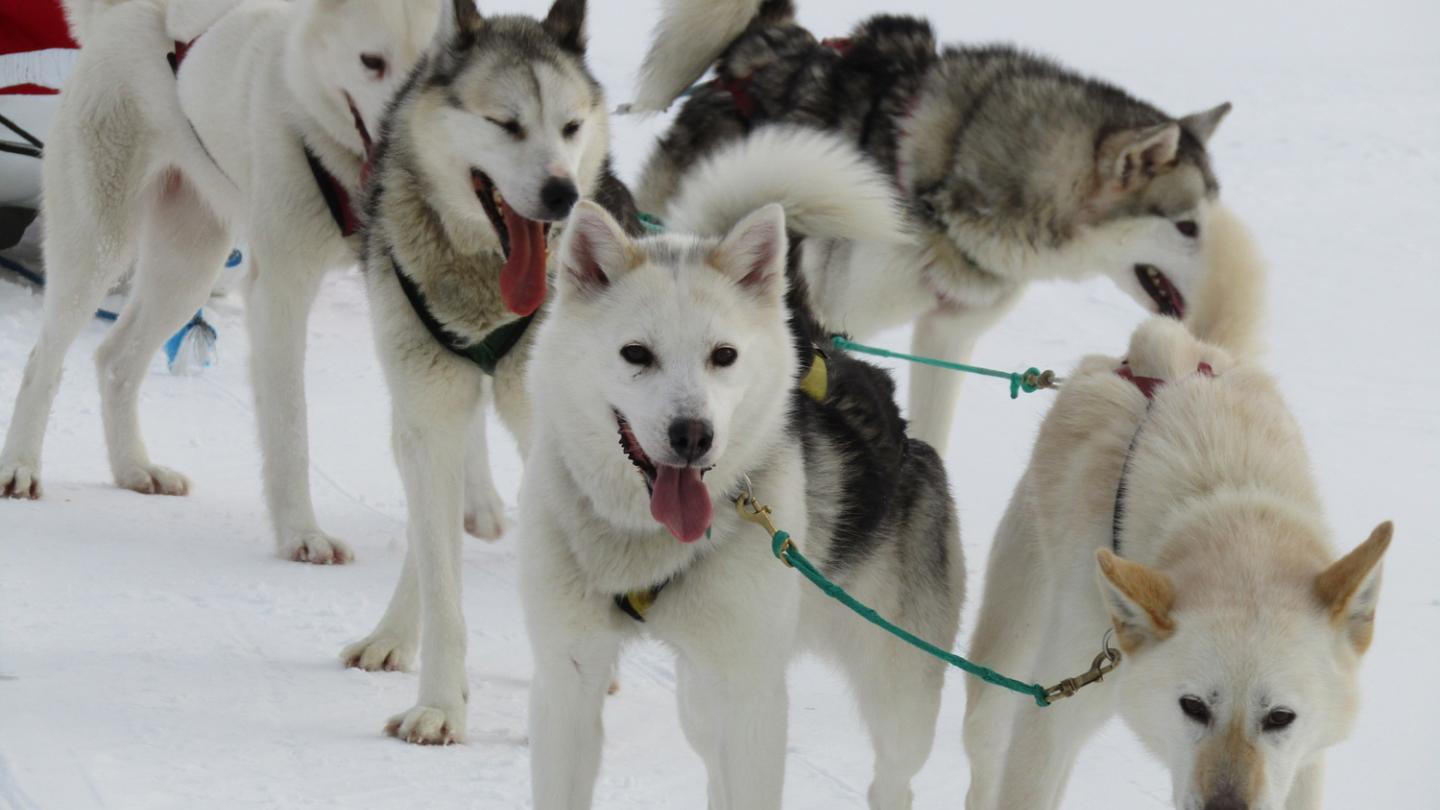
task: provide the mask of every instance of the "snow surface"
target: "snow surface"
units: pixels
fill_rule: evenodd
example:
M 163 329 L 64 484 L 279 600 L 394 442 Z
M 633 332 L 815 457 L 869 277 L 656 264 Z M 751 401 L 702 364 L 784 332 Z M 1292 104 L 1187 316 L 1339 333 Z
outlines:
M 46 500 L 0 503 L 0 809 L 303 807 L 307 808 L 514 807 L 529 805 L 525 707 L 530 665 L 516 594 L 515 535 L 493 545 L 469 540 L 464 553 L 471 695 L 468 744 L 444 749 L 412 747 L 381 735 L 384 718 L 413 704 L 416 675 L 343 671 L 335 655 L 378 620 L 402 560 L 404 502 L 387 446 L 387 401 L 355 272 L 331 278 L 312 318 L 308 376 L 315 497 L 323 526 L 354 544 L 359 561 L 344 568 L 318 568 L 275 559 L 262 502 L 240 301 L 222 298 L 209 309 L 221 332 L 222 364 L 195 378 L 170 377 L 158 359 L 144 390 L 144 423 L 153 457 L 191 475 L 195 494 L 177 499 L 139 496 L 110 486 L 93 375 L 87 361 L 108 327 L 96 321 L 79 338 L 46 443 Z M 1363 673 L 1363 709 L 1352 737 L 1329 756 L 1328 808 L 1437 808 L 1440 794 L 1440 650 L 1440 508 L 1440 350 L 1435 323 L 1440 267 L 1432 251 L 1440 212 L 1440 7 L 1431 0 L 1378 3 L 1153 3 L 1101 0 L 1055 8 L 1041 1 L 957 4 L 911 0 L 906 9 L 930 14 L 946 41 L 1015 40 L 1111 80 L 1177 114 L 1232 100 L 1237 107 L 1212 144 L 1227 200 L 1251 222 L 1273 263 L 1269 357 L 1306 431 L 1338 546 L 1355 545 L 1383 518 L 1396 520 L 1375 643 Z M 621 692 L 607 703 L 608 741 L 596 804 L 603 808 L 702 807 L 703 772 L 674 719 L 672 664 L 659 646 L 640 646 L 624 658 Z M 972 573 L 967 638 L 989 542 L 1050 398 L 1040 393 L 1012 403 L 998 382 L 968 382 L 948 457 Z M 806 661 L 794 667 L 786 808 L 862 807 L 869 774 L 868 743 L 840 683 L 824 666 Z M 1039 287 L 979 346 L 978 359 L 996 366 L 1067 368 L 1085 352 L 1119 353 L 1142 312 L 1107 283 Z M 1155 808 L 1169 805 L 1169 777 L 1121 725 L 1113 724 L 1086 747 L 1067 792 L 1067 808 Z M 616 103 L 625 100 L 654 15 L 650 3 L 592 2 L 592 63 Z M 962 682 L 949 680 L 935 752 L 916 782 L 917 808 L 960 807 L 969 776 L 961 744 Z M 40 296 L 6 277 L 0 285 L 0 420 L 6 420 L 41 315 Z M 662 121 L 616 120 L 614 149 L 624 176 L 632 179 Z M 841 33 L 879 3 L 801 1 L 803 19 L 820 33 Z M 521 467 L 512 443 L 496 428 L 494 461 L 503 494 L 512 505 Z M 909 336 L 897 330 L 876 342 L 904 348 Z M 486 12 L 520 5 L 484 2 Z

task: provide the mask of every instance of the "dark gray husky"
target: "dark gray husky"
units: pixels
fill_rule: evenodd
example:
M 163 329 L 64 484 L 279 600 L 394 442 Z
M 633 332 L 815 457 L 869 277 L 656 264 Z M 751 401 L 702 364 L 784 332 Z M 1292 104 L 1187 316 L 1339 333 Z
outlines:
M 805 246 L 804 269 L 815 309 L 828 327 L 862 335 L 915 320 L 916 353 L 964 360 L 982 332 L 1008 310 L 1028 281 L 1106 275 L 1152 312 L 1182 316 L 1187 294 L 1199 285 L 1205 219 L 1219 189 L 1204 147 L 1230 105 L 1176 119 L 1114 87 L 1008 46 L 939 48 L 927 21 L 883 14 L 863 22 L 844 39 L 822 41 L 796 23 L 791 0 L 667 0 L 633 110 L 663 110 L 712 65 L 716 78 L 693 91 L 647 164 L 636 194 L 641 209 L 664 213 L 678 195 L 704 193 L 787 170 L 758 147 L 744 148 L 765 126 L 780 123 L 839 131 L 893 179 L 915 234 L 907 245 L 874 245 L 861 240 L 812 241 Z M 909 400 L 915 436 L 944 448 L 958 390 L 956 374 L 917 367 Z

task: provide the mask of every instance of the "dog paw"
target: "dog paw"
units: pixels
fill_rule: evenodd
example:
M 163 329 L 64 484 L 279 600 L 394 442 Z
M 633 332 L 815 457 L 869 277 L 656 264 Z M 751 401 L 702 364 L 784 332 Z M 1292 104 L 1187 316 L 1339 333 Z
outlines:
M 281 538 L 278 554 L 281 558 L 293 561 L 322 565 L 338 565 L 354 561 L 354 553 L 342 542 L 319 531 L 311 531 L 288 535 Z
M 489 541 L 497 540 L 504 535 L 505 528 L 504 515 L 505 507 L 503 501 L 493 487 L 486 486 L 483 491 L 467 495 L 466 511 L 464 518 L 464 528 L 467 533 L 477 538 Z
M 417 706 L 404 713 L 391 718 L 385 728 L 387 734 L 410 743 L 424 745 L 447 745 L 465 742 L 465 720 L 463 706 L 459 711 L 453 712 L 426 706 Z
M 0 497 L 19 499 L 39 499 L 42 493 L 38 465 L 21 462 L 7 462 L 0 465 Z
M 143 494 L 153 494 L 179 496 L 189 495 L 190 482 L 184 475 L 160 465 L 150 464 L 137 464 L 115 471 L 115 482 L 119 487 Z
M 414 657 L 416 646 L 413 640 L 405 640 L 393 635 L 378 632 L 366 638 L 345 647 L 341 654 L 341 658 L 347 668 L 356 668 L 366 671 L 409 671 Z

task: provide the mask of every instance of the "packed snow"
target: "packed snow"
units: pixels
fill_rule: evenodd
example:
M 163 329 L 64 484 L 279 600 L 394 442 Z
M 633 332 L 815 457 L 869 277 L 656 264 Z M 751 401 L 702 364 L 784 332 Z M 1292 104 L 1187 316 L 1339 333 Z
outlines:
M 383 720 L 414 703 L 416 675 L 343 670 L 336 654 L 378 620 L 402 562 L 405 503 L 388 447 L 388 405 L 358 275 L 350 270 L 329 279 L 311 320 L 307 378 L 315 498 L 322 525 L 357 549 L 354 565 L 319 568 L 276 559 L 262 502 L 241 300 L 218 297 L 206 311 L 219 330 L 220 364 L 194 377 L 171 376 L 158 356 L 143 393 L 143 421 L 152 457 L 187 472 L 195 485 L 189 498 L 146 497 L 111 486 L 90 357 L 109 326 L 88 324 L 73 351 L 45 445 L 45 500 L 0 503 L 0 809 L 522 807 L 530 803 L 525 711 L 531 666 L 516 591 L 516 532 L 493 544 L 468 539 L 464 553 L 471 695 L 467 745 L 422 749 L 383 736 Z M 1440 338 L 1435 325 L 1440 269 L 1433 247 L 1440 211 L 1440 7 L 1431 0 L 1308 4 L 1091 2 L 909 3 L 903 9 L 929 15 L 947 42 L 1016 41 L 1110 80 L 1178 115 L 1232 100 L 1236 107 L 1211 144 L 1227 201 L 1249 220 L 1271 262 L 1268 358 L 1305 430 L 1337 547 L 1353 547 L 1382 519 L 1395 519 L 1375 642 L 1363 670 L 1363 704 L 1354 734 L 1328 757 L 1328 808 L 1435 808 L 1440 791 L 1440 544 Z M 602 808 L 700 807 L 704 802 L 704 769 L 684 740 L 674 713 L 674 673 L 666 650 L 651 644 L 629 650 L 606 710 L 607 744 L 595 806 Z M 969 380 L 947 456 L 971 573 L 964 637 L 968 638 L 989 543 L 1051 397 L 1043 392 L 1012 401 L 999 381 Z M 995 366 L 1068 368 L 1086 352 L 1120 353 L 1143 312 L 1108 283 L 1039 286 L 978 346 L 977 361 Z M 868 741 L 839 679 L 822 664 L 805 660 L 793 668 L 786 808 L 862 807 L 870 770 Z M 1065 807 L 1122 810 L 1169 806 L 1169 777 L 1118 721 L 1090 742 L 1073 772 Z M 650 2 L 592 1 L 591 63 L 615 103 L 626 100 L 655 12 Z M 964 676 L 951 673 L 934 753 L 916 781 L 916 808 L 959 808 L 969 779 L 961 740 Z M 41 294 L 0 271 L 0 426 L 5 425 L 41 316 Z M 632 180 L 664 120 L 620 119 L 612 126 L 621 175 Z M 838 34 L 882 4 L 801 0 L 801 18 L 819 33 Z M 492 451 L 501 492 L 513 506 L 522 467 L 512 441 L 496 427 Z M 545 11 L 543 0 L 483 4 L 483 10 Z M 909 334 L 895 330 L 873 342 L 904 349 Z

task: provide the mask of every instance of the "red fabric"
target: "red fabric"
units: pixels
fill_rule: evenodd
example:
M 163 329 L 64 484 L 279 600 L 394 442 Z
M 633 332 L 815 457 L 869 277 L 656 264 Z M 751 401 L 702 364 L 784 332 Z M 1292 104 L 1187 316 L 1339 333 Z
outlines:
M 0 54 L 16 53 L 53 48 L 79 48 L 78 44 L 71 38 L 60 0 L 16 0 L 0 4 Z
M 16 0 L 0 4 L 0 55 L 24 53 L 57 48 L 76 49 L 79 45 L 71 38 L 60 0 Z M 0 95 L 50 95 L 58 93 L 58 89 L 30 83 L 0 87 Z

